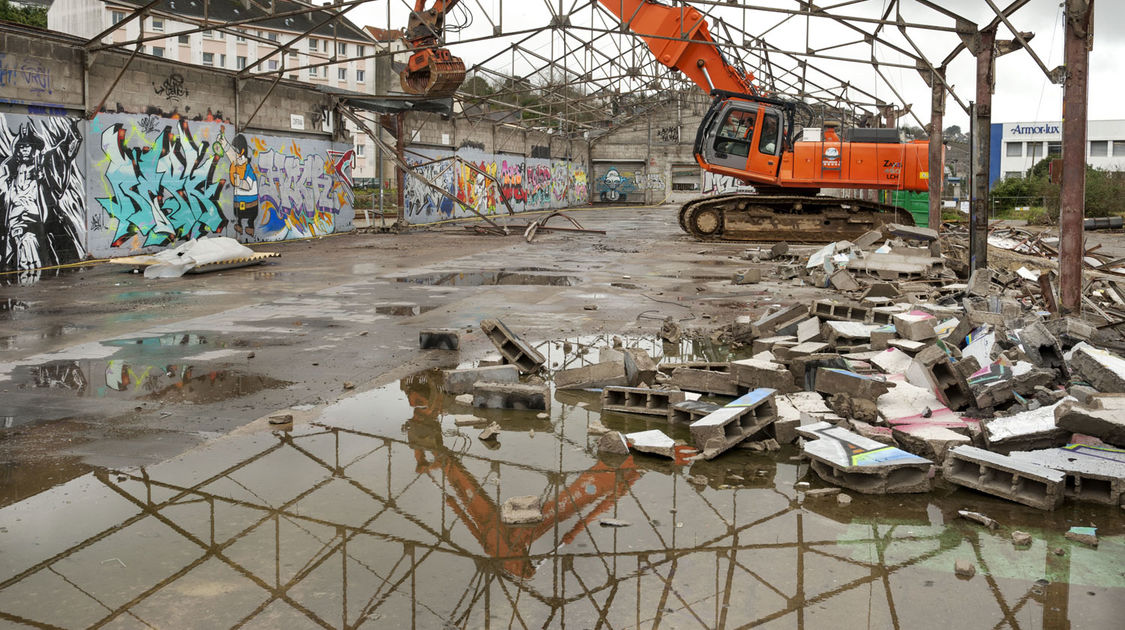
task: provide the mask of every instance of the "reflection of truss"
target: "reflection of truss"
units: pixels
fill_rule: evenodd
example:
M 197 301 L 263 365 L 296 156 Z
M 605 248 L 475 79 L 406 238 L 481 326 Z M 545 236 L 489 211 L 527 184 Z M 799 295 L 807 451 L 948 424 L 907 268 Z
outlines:
M 20 609 L 22 588 L 43 590 L 44 579 L 51 579 L 50 599 L 97 612 L 80 625 L 100 626 L 119 618 L 159 627 L 198 627 L 293 626 L 298 618 L 319 627 L 388 627 L 410 621 L 416 626 L 503 627 L 656 627 L 662 622 L 679 627 L 733 627 L 786 618 L 798 626 L 824 627 L 811 616 L 826 607 L 867 610 L 873 627 L 916 627 L 915 598 L 921 564 L 937 558 L 949 566 L 962 538 L 958 530 L 927 526 L 924 516 L 910 526 L 854 523 L 850 531 L 770 488 L 721 490 L 693 489 L 680 476 L 651 473 L 637 480 L 612 506 L 594 504 L 539 529 L 544 539 L 532 542 L 525 556 L 505 557 L 486 547 L 455 504 L 446 467 L 418 466 L 419 443 L 335 426 L 226 444 L 133 474 L 96 473 L 98 480 L 135 509 L 110 528 L 70 538 L 81 541 L 0 583 L 0 618 L 23 623 L 49 623 L 58 610 Z M 496 484 L 493 501 L 540 486 L 552 498 L 588 473 L 565 470 L 560 462 L 532 464 L 447 452 L 477 489 Z M 999 610 L 975 612 L 976 617 L 1018 625 L 1015 614 L 1044 599 L 1028 593 L 1010 604 L 993 578 L 987 579 Z M 634 524 L 626 529 L 573 527 L 606 508 Z M 523 579 L 506 570 L 513 563 L 534 567 Z M 897 605 L 905 588 L 912 605 Z M 196 600 L 197 590 L 218 602 Z M 610 473 L 622 480 L 629 468 Z

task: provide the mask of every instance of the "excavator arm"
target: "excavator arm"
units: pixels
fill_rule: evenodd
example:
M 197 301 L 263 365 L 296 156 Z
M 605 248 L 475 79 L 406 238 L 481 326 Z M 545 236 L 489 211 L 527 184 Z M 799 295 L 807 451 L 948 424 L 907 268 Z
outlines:
M 742 71 L 728 63 L 709 31 L 708 25 L 701 11 L 689 6 L 670 6 L 651 0 L 599 0 L 603 7 L 616 16 L 622 24 L 644 40 L 657 60 L 665 66 L 679 70 L 709 95 L 713 89 L 756 96 L 758 91 L 753 84 L 753 73 Z
M 434 0 L 433 6 L 426 10 L 427 0 L 416 0 L 403 37 L 408 47 L 414 51 L 400 75 L 400 83 L 405 92 L 437 99 L 451 96 L 459 87 L 465 78 L 465 66 L 461 59 L 452 55 L 448 49 L 439 46 L 444 29 L 445 17 L 448 11 L 458 4 L 460 0 Z

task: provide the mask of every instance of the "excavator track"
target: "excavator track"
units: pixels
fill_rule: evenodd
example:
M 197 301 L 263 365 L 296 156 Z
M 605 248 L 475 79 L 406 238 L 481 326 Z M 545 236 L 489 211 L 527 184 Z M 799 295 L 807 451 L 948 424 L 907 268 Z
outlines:
M 773 242 L 830 242 L 855 239 L 888 223 L 915 225 L 910 212 L 896 206 L 857 199 L 848 199 L 824 196 L 795 196 L 742 194 L 723 195 L 693 200 L 684 204 L 679 211 L 679 224 L 684 231 L 701 240 Z

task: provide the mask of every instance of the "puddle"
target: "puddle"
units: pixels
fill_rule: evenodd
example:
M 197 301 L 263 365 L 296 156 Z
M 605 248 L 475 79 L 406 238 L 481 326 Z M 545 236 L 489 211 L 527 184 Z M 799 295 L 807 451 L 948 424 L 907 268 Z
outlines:
M 420 284 L 431 286 L 472 286 L 517 285 L 572 286 L 579 283 L 580 279 L 574 276 L 501 271 L 477 271 L 475 272 L 439 272 L 396 278 L 396 282 Z
M 103 345 L 122 347 L 140 346 L 144 348 L 154 348 L 180 346 L 190 346 L 206 344 L 208 339 L 201 335 L 186 333 L 178 333 L 166 335 L 121 339 L 102 341 Z
M 395 304 L 391 305 L 383 305 L 375 307 L 375 313 L 393 316 L 415 316 L 433 310 L 437 306 L 422 306 L 414 304 Z
M 441 372 L 428 371 L 330 405 L 311 426 L 221 440 L 145 469 L 94 472 L 0 510 L 6 558 L 0 581 L 0 612 L 28 625 L 91 627 L 130 617 L 155 627 L 571 627 L 745 627 L 776 621 L 790 628 L 839 627 L 841 618 L 857 616 L 857 627 L 931 628 L 934 620 L 967 627 L 1117 627 L 1125 583 L 1119 560 L 1125 551 L 1120 509 L 1071 503 L 1050 514 L 962 490 L 942 489 L 926 495 L 862 496 L 843 508 L 833 499 L 806 498 L 793 489 L 799 480 L 823 487 L 790 445 L 772 454 L 735 450 L 713 461 L 680 465 L 651 455 L 599 458 L 587 427 L 596 420 L 618 431 L 659 427 L 660 419 L 599 415 L 596 392 L 553 392 L 546 418 L 536 412 L 473 409 L 442 393 Z M 543 521 L 526 525 L 505 524 L 499 508 L 509 497 L 539 496 Z M 502 425 L 498 439 L 489 445 L 476 438 L 480 428 L 455 426 L 455 417 L 471 414 Z M 1101 543 L 1097 549 L 1066 541 L 1062 535 L 1071 523 L 1098 524 Z M 651 349 L 684 359 L 717 356 L 717 348 L 684 344 Z M 1004 525 L 995 532 L 955 517 L 962 507 L 987 513 Z M 605 337 L 542 345 L 557 358 L 577 356 L 576 344 L 591 348 Z M 968 581 L 954 577 L 953 565 L 960 557 L 973 560 L 979 575 Z M 1030 548 L 1015 548 L 1008 537 L 1012 529 L 1028 530 L 1036 540 Z M 604 519 L 623 521 L 626 527 L 603 527 Z

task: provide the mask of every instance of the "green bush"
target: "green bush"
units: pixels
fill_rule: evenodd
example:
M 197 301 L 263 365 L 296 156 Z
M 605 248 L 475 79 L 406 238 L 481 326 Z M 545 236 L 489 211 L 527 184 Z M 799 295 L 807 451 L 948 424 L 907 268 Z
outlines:
M 1032 167 L 1023 178 L 1006 178 L 997 183 L 991 192 L 993 207 L 998 216 L 1006 216 L 1014 208 L 1020 206 L 1031 206 L 1035 220 L 1050 223 L 1056 222 L 1059 214 L 1059 186 L 1050 182 L 1049 173 L 1050 158 L 1045 158 Z M 1125 213 L 1125 173 L 1105 170 L 1087 166 L 1085 196 L 1085 217 L 1102 217 Z M 1033 221 L 1030 215 L 1027 220 Z

